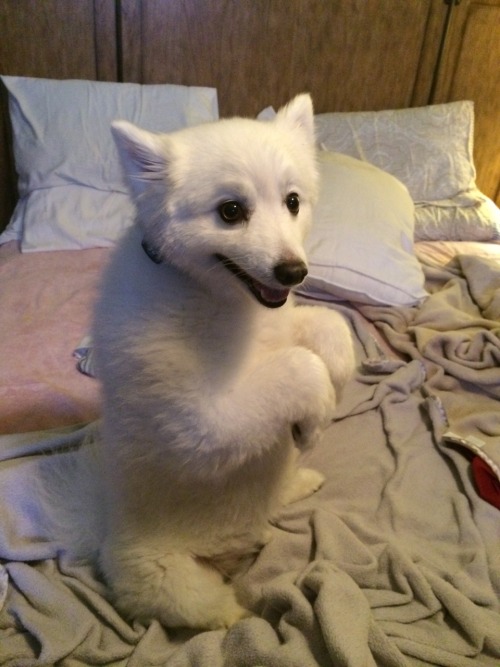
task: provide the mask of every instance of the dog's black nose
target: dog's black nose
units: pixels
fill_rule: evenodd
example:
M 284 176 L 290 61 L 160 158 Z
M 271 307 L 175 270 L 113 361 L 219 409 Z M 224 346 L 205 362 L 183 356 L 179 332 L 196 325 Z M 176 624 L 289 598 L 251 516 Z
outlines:
M 274 269 L 274 275 L 279 282 L 283 285 L 288 286 L 296 285 L 302 282 L 308 273 L 307 265 L 301 261 L 288 261 L 275 266 Z

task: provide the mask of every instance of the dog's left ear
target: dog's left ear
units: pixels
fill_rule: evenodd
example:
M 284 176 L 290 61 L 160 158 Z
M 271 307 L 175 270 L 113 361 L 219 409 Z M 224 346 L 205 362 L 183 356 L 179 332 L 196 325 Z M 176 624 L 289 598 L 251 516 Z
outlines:
M 114 121 L 111 127 L 112 133 L 119 152 L 124 172 L 132 194 L 134 198 L 140 196 L 153 181 L 163 181 L 166 173 L 166 146 L 164 137 L 141 129 L 126 121 Z
M 313 105 L 311 97 L 309 93 L 304 93 L 298 95 L 294 98 L 285 106 L 278 110 L 275 122 L 287 125 L 291 130 L 299 130 L 305 135 L 306 139 L 310 144 L 314 144 L 314 118 Z

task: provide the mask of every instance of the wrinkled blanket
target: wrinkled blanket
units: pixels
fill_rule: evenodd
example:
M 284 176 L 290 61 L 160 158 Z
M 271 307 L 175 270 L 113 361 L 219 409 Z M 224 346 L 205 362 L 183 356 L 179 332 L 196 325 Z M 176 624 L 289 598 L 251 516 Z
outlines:
M 420 308 L 396 309 L 367 307 L 362 310 L 384 333 L 393 348 L 409 358 L 419 360 L 426 369 L 426 388 L 438 396 L 452 428 L 444 437 L 449 442 L 465 446 L 483 458 L 492 468 L 500 487 L 500 377 L 500 259 L 462 255 L 457 257 L 445 268 L 424 266 L 427 287 L 431 295 Z
M 430 297 L 418 308 L 365 307 L 362 311 L 384 334 L 400 356 L 385 357 L 355 310 L 337 305 L 353 323 L 360 369 L 345 391 L 338 412 L 322 443 L 308 455 L 308 464 L 324 471 L 328 481 L 315 496 L 286 507 L 273 529 L 273 538 L 238 584 L 240 593 L 257 614 L 225 631 L 201 632 L 165 629 L 155 622 L 148 627 L 125 624 L 106 599 L 106 588 L 89 565 L 72 563 L 45 532 L 30 490 L 43 454 L 79 444 L 94 428 L 0 438 L 0 556 L 0 664 L 5 666 L 164 665 L 168 667 L 403 667 L 431 665 L 454 667 L 498 667 L 500 660 L 500 511 L 479 497 L 471 474 L 470 459 L 446 434 L 451 432 L 460 439 L 475 438 L 486 446 L 500 439 L 499 268 L 465 256 L 447 269 L 426 268 Z

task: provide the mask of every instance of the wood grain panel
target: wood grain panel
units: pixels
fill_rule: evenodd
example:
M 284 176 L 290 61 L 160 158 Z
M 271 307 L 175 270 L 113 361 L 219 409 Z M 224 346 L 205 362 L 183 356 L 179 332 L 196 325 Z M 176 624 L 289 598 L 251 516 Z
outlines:
M 0 71 L 5 74 L 39 77 L 96 79 L 100 76 L 111 81 L 116 75 L 116 57 L 113 65 L 114 35 L 114 3 L 106 0 L 33 0 L 2 0 L 0 15 L 0 34 L 8 37 L 0 39 Z M 103 53 L 106 46 L 106 57 L 103 62 L 98 63 L 97 39 Z
M 299 91 L 310 90 L 317 111 L 395 108 L 428 103 L 447 6 L 443 0 L 234 0 L 6 0 L 1 0 L 0 9 L 0 73 L 59 78 L 84 78 L 159 83 L 163 82 L 214 86 L 218 89 L 221 115 L 254 114 L 268 104 L 279 106 Z M 500 174 L 499 118 L 500 0 L 464 0 L 452 9 L 450 26 L 433 101 L 467 98 L 474 99 L 476 106 L 476 160 L 479 186 L 498 201 Z M 12 175 L 5 116 L 5 95 L 0 89 L 0 112 L 0 172 Z M 0 227 L 10 213 L 15 197 L 11 175 L 0 181 Z
M 116 4 L 111 0 L 93 0 L 94 10 L 93 14 L 94 28 L 94 41 L 96 73 L 94 79 L 104 81 L 118 81 L 118 58 L 116 34 L 117 21 L 116 10 Z
M 14 209 L 17 198 L 16 174 L 12 152 L 12 146 L 10 124 L 8 115 L 7 94 L 3 84 L 0 81 L 0 231 L 6 226 Z
M 375 109 L 409 106 L 412 102 L 432 0 L 326 0 L 170 0 L 124 0 L 123 6 L 141 28 L 140 47 L 135 44 L 134 51 L 141 54 L 124 68 L 124 79 L 149 83 L 165 82 L 214 86 L 218 88 L 221 115 L 253 114 L 269 104 L 280 105 L 298 92 L 308 90 L 313 94 L 317 111 Z
M 130 82 L 142 83 L 143 58 L 142 49 L 143 30 L 142 21 L 142 8 L 139 0 L 120 0 L 119 7 L 120 7 L 117 27 L 119 31 L 117 35 L 119 47 L 120 69 L 120 78 L 125 81 Z
M 1 0 L 0 11 L 0 74 L 53 78 L 72 78 L 113 80 L 116 76 L 115 21 L 115 4 L 109 0 Z M 4 227 L 12 212 L 17 196 L 12 169 L 9 126 L 6 117 L 6 91 L 1 87 L 0 120 L 0 173 L 9 175 L 0 181 L 0 229 Z
M 445 27 L 446 19 L 448 8 L 443 0 L 435 0 L 429 4 L 427 19 L 422 47 L 420 54 L 418 70 L 413 93 L 411 106 L 423 106 L 430 103 L 434 81 L 439 69 L 439 58 L 440 46 Z
M 430 3 L 425 1 L 390 2 L 344 0 L 340 2 L 330 2 L 323 0 L 298 2 L 296 15 L 297 19 L 292 49 L 293 79 L 312 91 L 318 111 L 333 111 L 371 110 L 406 107 L 411 105 L 425 32 Z
M 463 0 L 463 3 L 454 9 L 449 33 L 450 37 L 445 51 L 443 64 L 436 93 L 436 101 L 471 99 L 475 102 L 475 159 L 477 170 L 477 181 L 479 188 L 500 205 L 500 0 Z

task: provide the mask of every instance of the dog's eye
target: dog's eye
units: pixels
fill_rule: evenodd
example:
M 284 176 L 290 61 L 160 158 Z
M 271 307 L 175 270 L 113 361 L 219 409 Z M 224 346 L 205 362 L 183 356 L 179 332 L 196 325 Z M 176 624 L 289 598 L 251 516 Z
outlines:
M 229 224 L 235 224 L 245 219 L 245 211 L 243 207 L 239 202 L 231 200 L 223 203 L 218 207 L 218 211 L 220 216 L 223 221 Z
M 298 215 L 300 205 L 299 196 L 297 193 L 291 193 L 287 195 L 287 196 L 285 201 L 286 205 L 290 212 L 294 215 Z

